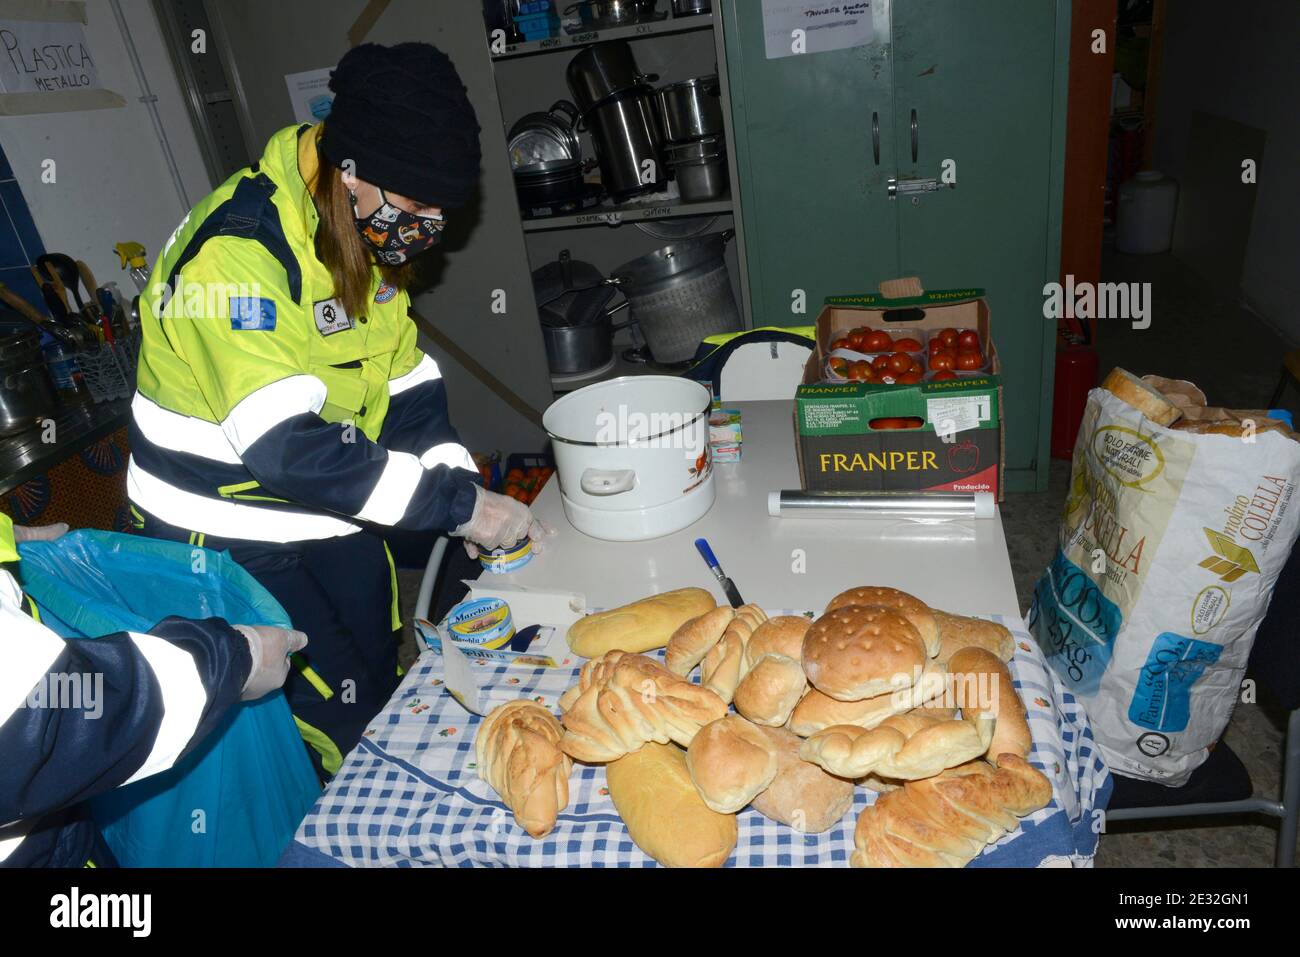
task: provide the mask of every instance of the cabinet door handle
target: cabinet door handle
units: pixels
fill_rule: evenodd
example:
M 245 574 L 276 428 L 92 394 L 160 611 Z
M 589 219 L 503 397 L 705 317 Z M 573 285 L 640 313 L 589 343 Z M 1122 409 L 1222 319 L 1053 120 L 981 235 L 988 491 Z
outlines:
M 912 109 L 910 126 L 911 128 L 911 154 L 913 163 L 916 163 L 918 158 L 918 119 L 916 109 Z
M 872 145 L 874 161 L 877 166 L 880 164 L 880 134 L 879 117 L 878 112 L 873 111 L 872 118 Z

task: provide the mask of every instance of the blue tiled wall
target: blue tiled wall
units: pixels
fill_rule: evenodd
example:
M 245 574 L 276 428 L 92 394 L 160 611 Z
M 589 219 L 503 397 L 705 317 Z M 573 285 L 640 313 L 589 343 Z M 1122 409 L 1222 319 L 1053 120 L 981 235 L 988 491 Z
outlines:
M 0 147 L 0 282 L 42 311 L 46 311 L 39 289 L 30 272 L 30 266 L 45 250 L 40 236 L 7 158 Z

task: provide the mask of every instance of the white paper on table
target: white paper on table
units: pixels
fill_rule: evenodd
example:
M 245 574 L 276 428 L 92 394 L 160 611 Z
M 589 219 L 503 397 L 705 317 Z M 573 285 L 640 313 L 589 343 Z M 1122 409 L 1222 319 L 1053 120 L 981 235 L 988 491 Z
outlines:
M 482 691 L 474 674 L 474 668 L 469 659 L 457 646 L 455 642 L 447 641 L 442 644 L 444 668 L 444 686 L 462 706 L 472 713 L 482 716 L 486 714 L 487 710 L 482 699 Z

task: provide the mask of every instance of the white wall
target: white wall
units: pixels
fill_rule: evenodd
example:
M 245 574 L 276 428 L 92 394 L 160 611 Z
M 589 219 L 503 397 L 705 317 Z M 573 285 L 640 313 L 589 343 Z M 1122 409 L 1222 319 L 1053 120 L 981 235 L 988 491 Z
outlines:
M 1300 123 L 1296 119 L 1300 90 L 1300 70 L 1297 66 L 1296 40 L 1300 35 L 1300 4 L 1290 0 L 1241 0 L 1227 5 L 1217 0 L 1181 0 L 1168 4 L 1155 159 L 1158 168 L 1179 178 L 1184 165 L 1193 111 L 1203 111 L 1266 131 L 1267 141 L 1259 166 L 1252 223 L 1244 259 L 1241 283 L 1246 300 L 1293 342 L 1300 341 L 1300 314 L 1294 307 L 1300 299 L 1300 183 L 1294 172 L 1300 167 Z
M 112 248 L 118 241 L 135 240 L 146 246 L 151 266 L 161 246 L 188 210 L 175 189 L 128 56 L 127 49 L 108 0 L 91 0 L 87 4 L 86 38 L 103 86 L 122 95 L 128 102 L 123 108 L 0 118 L 0 139 L 48 252 L 61 252 L 86 261 L 101 284 L 116 280 L 127 296 L 135 291 Z M 122 8 L 159 108 L 190 202 L 195 203 L 212 189 L 152 5 L 146 0 L 121 0 Z M 56 182 L 42 183 L 42 162 L 54 159 Z

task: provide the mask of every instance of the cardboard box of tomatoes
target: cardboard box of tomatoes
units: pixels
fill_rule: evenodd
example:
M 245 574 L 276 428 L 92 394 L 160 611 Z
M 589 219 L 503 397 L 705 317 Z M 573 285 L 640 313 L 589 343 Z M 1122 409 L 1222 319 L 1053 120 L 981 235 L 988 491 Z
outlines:
M 828 297 L 816 323 L 816 349 L 811 354 L 795 399 L 795 431 L 803 487 L 810 490 L 871 491 L 982 491 L 1002 497 L 1003 441 L 1001 365 L 991 334 L 991 315 L 981 288 L 926 291 L 906 298 L 890 298 L 880 294 Z

